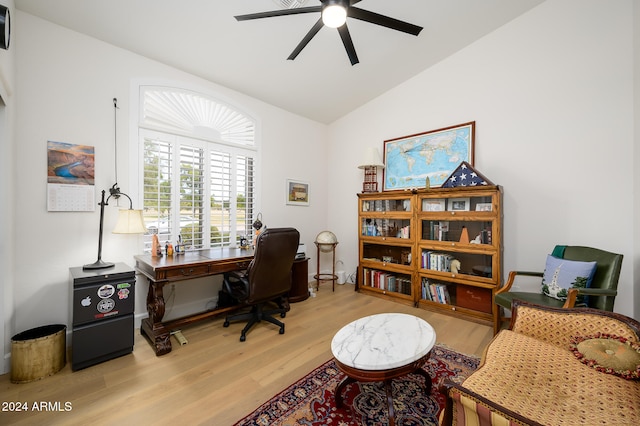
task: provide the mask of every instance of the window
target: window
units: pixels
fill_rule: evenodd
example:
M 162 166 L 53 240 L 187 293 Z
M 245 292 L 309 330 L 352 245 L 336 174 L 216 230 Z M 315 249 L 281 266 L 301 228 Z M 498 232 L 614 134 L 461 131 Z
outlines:
M 255 123 L 247 116 L 230 107 L 204 95 L 178 89 L 147 87 L 142 90 L 143 106 L 141 125 L 139 130 L 142 161 L 142 193 L 145 223 L 150 233 L 144 236 L 145 250 L 150 252 L 152 233 L 158 234 L 161 245 L 170 242 L 174 245 L 180 238 L 188 249 L 195 249 L 226 246 L 237 243 L 242 235 L 252 239 L 256 194 L 255 187 L 256 168 Z

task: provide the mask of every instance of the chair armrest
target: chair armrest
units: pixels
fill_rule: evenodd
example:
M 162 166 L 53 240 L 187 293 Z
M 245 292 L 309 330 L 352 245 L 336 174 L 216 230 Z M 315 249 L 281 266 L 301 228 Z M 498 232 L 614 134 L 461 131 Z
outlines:
M 494 415 L 490 415 L 492 425 L 510 424 L 515 425 L 542 426 L 541 424 L 514 412 L 464 387 L 464 384 L 453 383 L 449 379 L 445 379 L 444 383 L 441 389 L 446 397 L 445 410 L 440 419 L 440 425 L 447 426 L 452 425 L 455 416 L 456 424 L 480 424 L 480 411 L 488 411 Z M 463 404 L 462 398 L 466 400 Z
M 617 296 L 617 290 L 611 289 L 589 288 L 572 288 L 568 290 L 567 298 L 563 308 L 571 308 L 575 307 L 575 303 L 577 299 L 577 296 L 581 295 L 604 296 Z
M 516 276 L 520 275 L 525 276 L 534 276 L 543 277 L 543 272 L 521 271 L 511 271 L 509 274 L 508 279 L 504 286 L 497 290 L 496 294 L 502 293 L 510 291 L 510 290 L 514 283 Z
M 243 302 L 247 299 L 249 291 L 249 284 L 248 279 L 246 275 L 246 271 L 231 271 L 224 274 L 223 279 L 223 291 L 230 295 L 239 301 Z
M 574 290 L 580 295 L 606 296 L 617 296 L 617 290 L 612 289 L 590 288 L 576 288 L 569 291 Z

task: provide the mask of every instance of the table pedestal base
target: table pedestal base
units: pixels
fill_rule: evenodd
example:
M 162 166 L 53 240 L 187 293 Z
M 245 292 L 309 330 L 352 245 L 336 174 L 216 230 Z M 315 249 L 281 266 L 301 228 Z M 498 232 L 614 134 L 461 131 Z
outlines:
M 384 370 L 363 370 L 350 367 L 336 360 L 335 361 L 339 369 L 347 375 L 336 387 L 335 395 L 336 407 L 340 409 L 343 405 L 342 392 L 347 385 L 356 382 L 384 382 L 389 414 L 389 426 L 395 426 L 395 415 L 393 406 L 392 383 L 393 379 L 413 373 L 423 376 L 425 380 L 425 395 L 430 395 L 432 385 L 430 376 L 421 368 L 430 356 L 430 352 L 420 359 L 405 366 Z

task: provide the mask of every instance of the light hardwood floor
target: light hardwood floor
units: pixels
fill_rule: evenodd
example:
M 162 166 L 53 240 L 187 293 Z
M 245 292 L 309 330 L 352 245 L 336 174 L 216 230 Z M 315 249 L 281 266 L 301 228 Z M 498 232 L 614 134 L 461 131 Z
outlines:
M 337 285 L 334 294 L 329 283 L 323 283 L 316 297 L 293 304 L 285 319 L 286 333 L 279 336 L 277 327 L 262 321 L 248 333 L 246 342 L 238 342 L 243 323 L 232 323 L 229 328 L 224 328 L 222 319 L 205 321 L 182 330 L 189 343 L 181 347 L 172 337 L 173 351 L 165 356 L 156 357 L 148 341 L 136 330 L 134 353 L 72 373 L 69 363 L 57 374 L 35 382 L 24 384 L 11 384 L 9 374 L 0 376 L 0 402 L 27 402 L 29 412 L 0 412 L 0 424 L 41 425 L 185 424 L 232 425 L 271 397 L 324 362 L 331 358 L 330 343 L 335 332 L 348 322 L 367 315 L 386 312 L 410 313 L 428 321 L 436 329 L 437 341 L 463 353 L 480 355 L 492 336 L 491 327 L 354 292 L 353 285 Z M 31 411 L 33 403 L 59 403 L 63 411 L 66 402 L 70 403 L 71 411 L 47 412 Z

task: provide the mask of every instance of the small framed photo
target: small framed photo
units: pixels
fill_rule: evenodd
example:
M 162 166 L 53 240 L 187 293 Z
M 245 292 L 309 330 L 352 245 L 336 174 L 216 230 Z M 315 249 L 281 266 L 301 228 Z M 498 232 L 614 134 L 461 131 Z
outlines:
M 477 203 L 475 209 L 477 211 L 491 212 L 492 210 L 492 204 L 490 203 Z
M 450 198 L 448 201 L 449 211 L 469 211 L 470 209 L 470 198 Z
M 286 179 L 286 204 L 288 205 L 309 206 L 309 184 L 305 182 L 299 180 L 291 179 Z
M 422 202 L 422 211 L 435 212 L 445 211 L 445 200 L 443 199 L 423 199 Z

